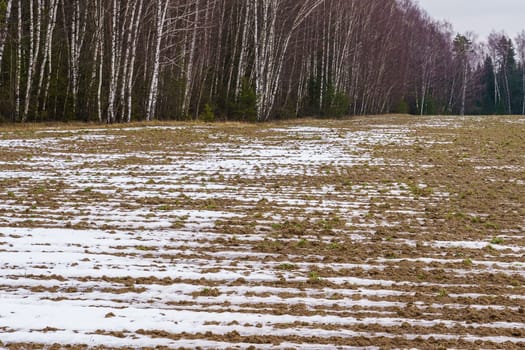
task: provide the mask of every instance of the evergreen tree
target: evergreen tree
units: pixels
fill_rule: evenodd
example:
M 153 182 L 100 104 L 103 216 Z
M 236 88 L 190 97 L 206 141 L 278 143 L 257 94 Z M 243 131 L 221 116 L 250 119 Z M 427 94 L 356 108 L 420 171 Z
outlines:
M 480 109 L 479 114 L 490 115 L 495 114 L 496 110 L 495 91 L 495 85 L 494 66 L 491 57 L 487 56 L 481 69 L 482 70 L 480 80 L 481 90 L 479 100 Z

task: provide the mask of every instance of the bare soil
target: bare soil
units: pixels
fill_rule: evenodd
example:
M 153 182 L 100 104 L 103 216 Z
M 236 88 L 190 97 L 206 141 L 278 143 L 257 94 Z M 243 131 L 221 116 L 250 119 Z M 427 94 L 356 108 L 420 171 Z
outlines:
M 270 124 L 173 124 L 90 127 L 81 126 L 9 127 L 0 131 L 0 292 L 5 302 L 0 309 L 0 346 L 9 349 L 258 348 L 469 349 L 525 349 L 525 117 L 426 117 L 386 116 L 339 120 L 308 120 Z M 63 322 L 52 310 L 70 312 L 71 322 Z

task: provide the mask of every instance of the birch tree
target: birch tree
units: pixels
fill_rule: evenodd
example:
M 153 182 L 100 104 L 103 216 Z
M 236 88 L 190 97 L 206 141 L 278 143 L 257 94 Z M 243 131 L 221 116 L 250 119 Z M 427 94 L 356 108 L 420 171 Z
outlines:
M 93 27 L 92 40 L 94 44 L 92 51 L 91 73 L 87 90 L 90 94 L 96 85 L 96 92 L 92 94 L 96 96 L 95 101 L 88 99 L 89 106 L 95 106 L 98 123 L 103 123 L 102 108 L 102 103 L 101 99 L 102 95 L 103 71 L 104 63 L 104 42 L 105 34 L 104 36 L 105 8 L 102 2 L 104 0 L 95 0 L 91 3 L 90 12 L 93 23 Z M 88 108 L 86 109 L 90 110 L 93 108 Z
M 251 0 L 254 21 L 253 28 L 253 39 L 255 62 L 255 74 L 257 101 L 257 120 L 262 121 L 269 120 L 273 108 L 287 51 L 293 34 L 299 26 L 323 0 L 307 0 L 300 2 L 284 0 Z M 285 18 L 280 18 L 284 13 Z
M 200 1 L 196 0 L 193 5 L 188 6 L 188 10 L 194 13 L 193 23 L 193 27 L 190 33 L 191 38 L 190 38 L 187 50 L 187 63 L 185 66 L 185 70 L 186 72 L 185 76 L 184 93 L 182 105 L 182 115 L 188 115 L 188 110 L 190 102 L 190 95 L 192 91 L 193 83 L 193 73 L 194 68 L 195 56 L 197 38 L 198 26 L 199 6 L 199 2 Z
M 47 10 L 48 16 L 47 21 L 47 25 L 44 36 L 44 42 L 43 55 L 39 71 L 39 81 L 37 87 L 36 99 L 38 111 L 46 109 L 46 101 L 48 94 L 53 66 L 52 55 L 52 46 L 54 33 L 56 25 L 56 18 L 59 4 L 59 0 L 50 0 Z M 46 82 L 43 101 L 40 106 L 40 97 L 44 82 Z
M 139 34 L 140 22 L 143 15 L 143 8 L 144 0 L 133 1 L 132 17 L 129 22 L 128 37 L 128 41 L 126 47 L 126 71 L 125 78 L 122 90 L 126 92 L 122 94 L 123 100 L 127 94 L 127 110 L 126 121 L 131 123 L 133 100 L 133 86 L 135 75 L 135 65 L 137 53 L 137 46 Z
M 460 115 L 465 116 L 466 96 L 469 70 L 470 70 L 469 58 L 469 54 L 472 49 L 472 41 L 468 39 L 465 35 L 458 34 L 454 40 L 454 51 L 460 63 L 462 76 L 461 101 Z
M 110 72 L 110 82 L 108 96 L 108 102 L 107 123 L 114 123 L 116 120 L 115 103 L 117 92 L 119 74 L 120 54 L 120 40 L 119 15 L 121 7 L 121 2 L 118 0 L 113 0 L 112 5 L 111 28 L 111 39 Z
M 15 120 L 18 120 L 20 117 L 20 108 L 21 100 L 20 102 L 21 86 L 21 81 L 22 59 L 22 34 L 22 4 L 21 0 L 18 0 L 17 23 L 17 31 L 16 54 L 16 67 L 15 76 L 16 74 L 15 83 Z
M 33 85 L 33 78 L 36 70 L 40 49 L 40 43 L 42 28 L 41 29 L 42 19 L 41 11 L 42 9 L 42 0 L 36 0 L 36 7 L 34 0 L 29 0 L 29 18 L 30 16 L 29 25 L 29 55 L 27 73 L 26 90 L 24 102 L 24 108 L 21 120 L 25 122 L 28 116 L 31 99 L 31 93 Z
M 153 65 L 153 69 L 149 91 L 146 112 L 146 120 L 151 121 L 155 116 L 158 94 L 161 59 L 161 45 L 164 37 L 166 17 L 168 12 L 169 0 L 156 0 L 155 5 L 156 11 L 154 21 L 155 35 L 155 41 Z
M 12 0 L 8 0 L 5 4 L 5 13 L 1 14 L 3 15 L 3 20 L 1 24 L 0 31 L 0 73 L 3 60 L 4 49 L 7 37 L 9 23 L 11 18 Z
M 516 41 L 518 54 L 521 66 L 521 70 L 522 90 L 522 112 L 521 110 L 522 115 L 525 115 L 525 30 L 519 33 L 515 40 Z

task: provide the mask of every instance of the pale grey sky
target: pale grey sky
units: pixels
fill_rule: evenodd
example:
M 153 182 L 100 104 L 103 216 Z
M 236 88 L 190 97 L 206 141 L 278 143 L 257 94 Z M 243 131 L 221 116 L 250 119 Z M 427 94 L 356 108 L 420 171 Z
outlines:
M 480 40 L 485 40 L 488 35 L 492 30 L 501 31 L 505 31 L 511 38 L 515 38 L 518 32 L 525 30 L 525 0 L 417 0 L 423 9 L 425 9 L 434 19 L 446 20 L 454 25 L 454 31 L 462 33 L 469 31 L 473 31 L 478 34 Z

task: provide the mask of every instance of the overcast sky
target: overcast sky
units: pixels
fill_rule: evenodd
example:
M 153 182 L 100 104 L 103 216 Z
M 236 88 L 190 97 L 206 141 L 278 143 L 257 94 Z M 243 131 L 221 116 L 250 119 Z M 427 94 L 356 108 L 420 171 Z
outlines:
M 501 31 L 505 31 L 510 37 L 515 38 L 517 33 L 525 29 L 525 0 L 416 0 L 433 18 L 441 20 L 446 20 L 454 25 L 454 31 L 463 33 L 467 31 L 473 31 L 478 34 L 480 40 L 485 40 L 488 35 L 492 30 Z

